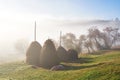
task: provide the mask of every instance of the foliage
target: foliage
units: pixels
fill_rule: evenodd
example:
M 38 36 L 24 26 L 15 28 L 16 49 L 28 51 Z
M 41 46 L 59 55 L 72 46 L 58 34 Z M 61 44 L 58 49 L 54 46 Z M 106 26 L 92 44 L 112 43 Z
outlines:
M 80 35 L 79 39 L 76 38 L 75 34 L 72 33 L 68 33 L 62 36 L 62 42 L 63 48 L 64 46 L 67 50 L 70 49 L 74 49 L 78 51 L 80 53 L 83 51 L 87 50 L 88 53 L 90 53 L 100 50 L 109 50 L 113 47 L 115 46 L 119 46 L 120 45 L 119 40 L 120 42 L 120 33 L 119 28 L 111 27 L 106 27 L 102 30 L 101 30 L 95 26 L 92 27 L 88 29 L 88 34 L 84 35 Z

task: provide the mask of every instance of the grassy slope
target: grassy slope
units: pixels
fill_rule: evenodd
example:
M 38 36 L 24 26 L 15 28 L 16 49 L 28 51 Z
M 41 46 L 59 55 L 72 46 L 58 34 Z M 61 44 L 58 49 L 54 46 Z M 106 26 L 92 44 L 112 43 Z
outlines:
M 120 51 L 102 51 L 102 53 L 106 53 L 107 54 L 97 55 L 81 55 L 81 58 L 73 63 L 61 63 L 67 66 L 67 69 L 62 71 L 54 71 L 46 70 L 41 68 L 37 69 L 34 69 L 22 62 L 18 62 L 14 63 L 4 64 L 0 66 L 0 80 L 120 80 Z

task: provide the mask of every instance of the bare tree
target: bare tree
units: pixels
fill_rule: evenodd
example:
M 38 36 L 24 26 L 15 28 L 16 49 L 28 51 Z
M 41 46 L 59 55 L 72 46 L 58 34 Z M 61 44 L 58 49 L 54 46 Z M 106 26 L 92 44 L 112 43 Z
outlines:
M 92 53 L 90 51 L 91 42 L 87 41 L 84 43 L 85 48 L 86 47 L 88 51 L 88 53 Z
M 105 46 L 107 49 L 111 49 L 112 45 L 113 46 L 120 41 L 119 30 L 119 28 L 107 27 L 103 29 L 104 33 L 103 31 L 103 36 L 102 37 L 104 41 L 105 45 Z
M 61 37 L 62 42 L 61 40 L 63 46 L 67 49 L 73 49 L 77 50 L 78 53 L 80 53 L 82 49 L 82 46 L 81 46 L 84 39 L 84 35 L 82 36 L 78 39 L 77 39 L 75 35 L 71 33 L 68 33 L 64 35 Z
M 84 35 L 80 35 L 78 44 L 79 46 L 78 45 L 79 51 L 80 52 L 82 52 L 83 48 L 81 47 L 85 46 L 83 44 L 86 39 L 86 36 Z
M 62 36 L 61 38 L 62 42 L 62 45 L 67 49 L 72 49 L 70 48 L 74 49 L 75 48 L 76 36 L 75 35 L 71 33 L 67 33 L 67 34 Z
M 102 45 L 100 44 L 101 38 L 100 34 L 101 34 L 100 30 L 95 27 L 91 28 L 89 28 L 88 31 L 88 37 L 91 43 L 92 42 L 96 42 L 93 44 L 98 48 L 96 49 L 100 50 L 102 49 Z M 91 47 L 93 50 L 92 46 Z

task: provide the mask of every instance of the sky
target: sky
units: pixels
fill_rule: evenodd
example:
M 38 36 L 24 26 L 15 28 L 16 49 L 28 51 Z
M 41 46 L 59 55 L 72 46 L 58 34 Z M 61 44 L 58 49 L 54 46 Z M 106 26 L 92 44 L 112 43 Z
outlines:
M 120 18 L 120 0 L 0 0 L 0 56 L 9 53 L 13 53 L 15 51 L 14 48 L 16 42 L 21 40 L 22 41 L 28 41 L 30 44 L 34 39 L 33 40 L 34 36 L 34 26 L 35 20 L 37 23 L 37 41 L 41 43 L 39 44 L 43 44 L 46 39 L 50 38 L 55 39 L 59 39 L 59 32 L 62 31 L 63 33 L 64 34 L 70 32 L 71 32 L 77 35 L 78 37 L 81 33 L 82 34 L 86 33 L 87 27 L 94 23 L 88 22 L 92 20 L 94 21 L 96 20 L 107 21 L 115 19 L 116 17 Z M 84 24 L 88 23 L 86 24 L 90 23 L 92 24 L 86 25 Z
M 21 15 L 22 14 L 39 16 L 37 15 L 49 15 L 51 16 L 71 18 L 71 17 L 75 18 L 76 16 L 76 18 L 85 19 L 111 19 L 115 17 L 120 17 L 119 12 L 120 14 L 119 8 L 120 10 L 120 1 L 118 0 L 0 0 L 0 9 L 2 13 L 8 15 L 8 13 L 15 15 L 14 14 L 18 15 L 17 14 Z

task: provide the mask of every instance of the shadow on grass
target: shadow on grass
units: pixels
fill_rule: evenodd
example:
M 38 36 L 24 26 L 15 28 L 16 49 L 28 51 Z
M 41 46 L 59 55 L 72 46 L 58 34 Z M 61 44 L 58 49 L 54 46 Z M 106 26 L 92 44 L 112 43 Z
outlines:
M 93 58 L 80 58 L 75 61 L 73 62 L 76 63 L 82 63 L 80 64 L 84 63 L 88 63 L 93 62 Z
M 105 54 L 112 51 L 120 51 L 118 50 L 117 50 L 113 49 L 115 50 L 109 49 L 111 50 L 105 50 L 97 51 L 89 54 L 94 55 L 100 55 Z
M 77 70 L 86 68 L 90 68 L 99 66 L 105 64 L 103 63 L 99 63 L 97 64 L 93 64 L 85 66 L 78 66 L 66 65 L 65 63 L 64 67 L 65 65 L 65 70 Z M 77 60 L 70 62 L 66 62 L 69 63 L 81 63 L 79 64 L 87 63 L 91 63 L 95 60 L 92 58 L 78 58 Z
M 96 67 L 104 64 L 105 63 L 98 63 L 100 64 L 96 64 L 85 66 L 73 66 L 63 65 L 65 66 L 65 70 L 76 70 L 88 68 Z
M 84 63 L 88 63 L 93 62 L 93 58 L 78 58 L 77 60 L 65 62 L 68 63 L 79 63 L 83 64 Z

